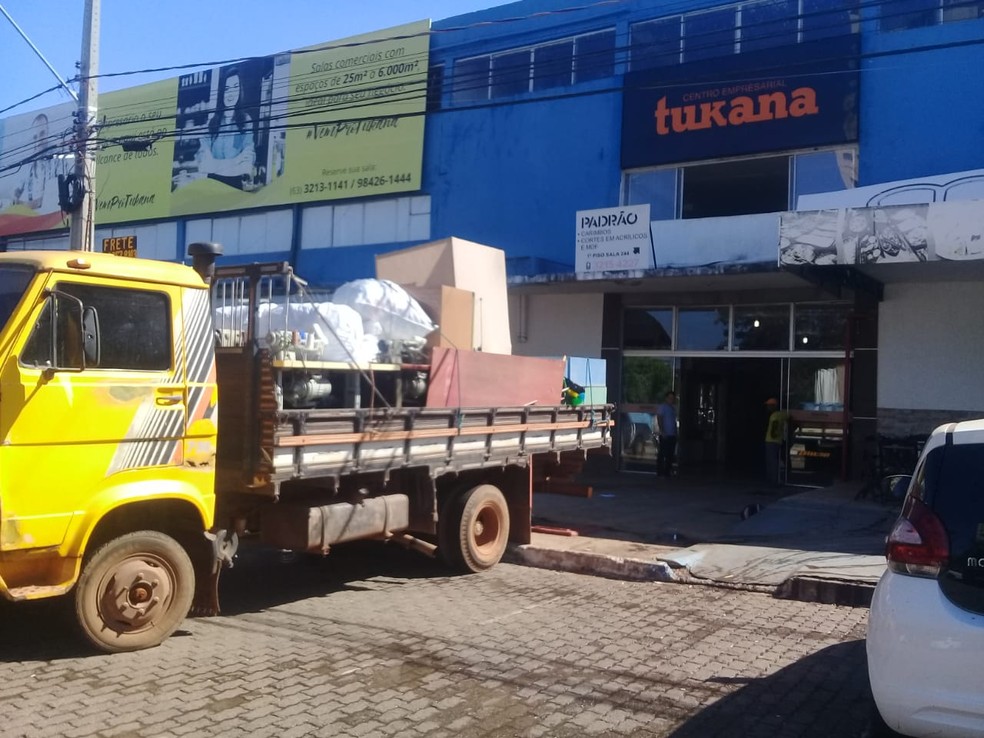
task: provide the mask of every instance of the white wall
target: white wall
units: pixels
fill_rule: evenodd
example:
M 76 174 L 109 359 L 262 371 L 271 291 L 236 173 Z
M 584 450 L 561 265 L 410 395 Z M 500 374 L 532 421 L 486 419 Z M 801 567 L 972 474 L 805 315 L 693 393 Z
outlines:
M 602 329 L 603 294 L 540 294 L 526 295 L 525 330 L 519 295 L 509 294 L 509 306 L 513 353 L 528 356 L 575 356 L 600 357 Z
M 981 366 L 984 357 L 984 290 L 979 282 L 886 284 L 884 300 L 879 307 L 878 408 L 939 410 L 984 410 L 984 383 Z
M 176 259 L 177 231 L 177 223 L 173 221 L 137 226 L 121 224 L 95 229 L 94 235 L 95 241 L 93 248 L 98 252 L 102 251 L 102 239 L 110 237 L 135 236 L 137 240 L 137 257 L 142 258 L 172 261 Z

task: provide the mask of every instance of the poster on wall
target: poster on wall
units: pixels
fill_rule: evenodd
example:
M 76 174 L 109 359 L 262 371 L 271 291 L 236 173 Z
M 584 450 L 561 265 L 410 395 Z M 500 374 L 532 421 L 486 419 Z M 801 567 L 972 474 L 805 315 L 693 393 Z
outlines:
M 420 190 L 429 50 L 429 21 L 422 21 L 315 47 L 213 67 L 163 81 L 100 95 L 97 120 L 96 223 L 100 224 L 415 191 Z M 0 120 L 0 236 L 57 229 L 68 223 L 58 204 L 58 175 L 71 170 L 72 104 Z
M 74 105 L 67 103 L 37 112 L 13 116 L 0 120 L 0 235 L 56 229 L 66 225 L 67 220 L 58 205 L 58 177 L 71 171 L 74 162 L 69 155 L 72 132 Z
M 650 232 L 650 204 L 577 211 L 576 216 L 576 247 L 575 272 L 580 273 L 645 270 L 654 268 L 655 263 Z
M 866 265 L 895 263 L 984 259 L 984 201 L 971 200 L 881 207 L 859 207 L 782 213 L 780 227 L 779 262 L 783 265 Z

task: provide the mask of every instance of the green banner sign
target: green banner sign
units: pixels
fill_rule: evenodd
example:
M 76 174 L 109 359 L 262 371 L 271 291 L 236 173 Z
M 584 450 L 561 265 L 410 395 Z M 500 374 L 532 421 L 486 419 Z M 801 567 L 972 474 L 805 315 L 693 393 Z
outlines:
M 96 222 L 106 224 L 308 202 L 329 201 L 420 190 L 429 48 L 429 21 L 422 21 L 315 47 L 214 67 L 164 81 L 100 95 L 97 132 Z M 57 229 L 67 223 L 58 203 L 57 176 L 71 171 L 72 106 L 68 105 L 0 120 L 0 236 Z

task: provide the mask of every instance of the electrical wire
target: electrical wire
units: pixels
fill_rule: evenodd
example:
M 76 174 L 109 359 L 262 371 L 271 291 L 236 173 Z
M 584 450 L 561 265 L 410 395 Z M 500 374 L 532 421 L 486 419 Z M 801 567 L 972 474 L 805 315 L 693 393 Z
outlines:
M 337 118 L 322 120 L 304 120 L 299 122 L 274 125 L 271 121 L 284 117 L 303 115 L 309 116 L 321 113 L 336 113 L 376 106 L 385 103 L 417 103 L 426 102 L 428 93 L 426 81 L 417 80 L 408 91 L 408 83 L 398 81 L 389 85 L 368 87 L 360 84 L 339 87 L 328 95 L 318 93 L 306 96 L 290 95 L 262 103 L 263 108 L 285 105 L 292 105 L 321 98 L 336 99 L 348 92 L 357 93 L 361 96 L 370 96 L 367 102 L 338 105 L 326 104 L 322 106 L 311 106 L 301 113 L 288 111 L 282 116 L 267 118 L 271 123 L 268 130 L 281 130 L 331 124 L 348 123 L 363 119 L 362 117 L 348 118 Z M 437 111 L 433 110 L 426 111 L 432 113 L 471 110 L 532 102 L 538 102 L 582 96 L 579 92 L 545 96 L 539 93 L 526 99 L 511 99 L 495 101 L 490 98 L 492 93 L 490 75 L 486 72 L 477 76 L 471 86 L 459 83 L 468 77 L 452 76 L 452 98 L 459 93 L 482 89 L 486 90 L 487 104 L 456 105 L 452 102 L 452 107 Z M 917 51 L 934 50 L 984 43 L 982 40 L 973 39 L 962 42 L 951 42 L 930 46 L 909 48 L 897 51 L 869 52 L 848 56 L 843 59 L 861 61 L 867 58 L 878 58 L 892 55 L 913 53 Z M 771 26 L 783 21 L 796 21 L 798 26 L 803 18 L 830 15 L 843 16 L 845 8 L 831 8 L 779 19 L 769 18 L 758 25 Z M 689 46 L 685 49 L 693 53 L 698 50 L 709 51 L 720 49 L 734 49 L 740 38 L 701 47 Z M 610 68 L 614 65 L 608 60 L 613 55 L 617 58 L 619 54 L 629 54 L 639 46 L 631 42 L 627 45 L 614 49 L 611 55 L 606 51 L 598 53 Z M 128 138 L 100 135 L 95 139 L 105 146 L 115 145 Z M 627 90 L 623 84 L 618 86 L 592 90 L 583 94 L 602 94 Z M 170 131 L 153 137 L 154 141 L 181 137 L 182 131 Z M 715 31 L 687 36 L 682 35 L 684 30 L 681 26 L 681 41 L 691 40 L 700 35 L 713 37 L 721 35 Z M 147 109 L 147 101 L 143 100 L 119 107 L 123 110 L 130 108 Z M 381 116 L 396 118 L 421 115 L 425 111 L 413 111 Z M 835 23 L 825 27 L 814 27 L 811 32 L 816 32 L 844 26 L 843 22 L 835 18 Z M 570 10 L 581 10 L 598 5 L 621 4 L 627 0 L 615 0 L 581 7 Z M 515 65 L 515 71 L 525 70 L 529 78 L 530 61 Z M 875 2 L 862 3 L 858 6 L 871 7 L 889 4 L 886 0 L 879 0 Z M 0 166 L 0 173 L 28 162 L 24 161 Z M 100 127 L 101 131 L 116 125 L 129 125 L 134 121 L 124 121 L 119 123 L 109 123 Z M 480 57 L 470 57 L 470 59 L 479 59 L 488 56 L 491 61 L 495 56 L 509 54 L 512 49 L 498 54 L 491 54 Z M 504 75 L 513 70 L 507 67 L 495 67 L 494 71 Z M 663 53 L 669 57 L 679 57 L 680 51 L 672 50 Z M 156 121 L 162 122 L 176 119 L 177 113 L 173 116 L 163 116 Z M 387 89 L 401 90 L 401 95 L 385 95 Z M 535 45 L 521 48 L 528 49 L 536 49 L 550 43 L 542 42 Z M 0 163 L 13 152 L 9 150 L 0 155 Z M 297 86 L 292 78 L 281 86 Z M 795 42 L 785 45 L 786 49 L 798 46 L 800 42 Z M 378 39 L 370 42 L 359 42 L 351 45 L 363 45 L 367 43 L 378 43 Z M 862 21 L 856 16 L 851 22 L 852 26 Z M 911 15 L 910 9 L 894 15 Z M 270 59 L 273 57 L 252 57 L 249 59 Z M 736 2 L 728 5 L 747 5 L 748 3 Z M 692 85 L 694 80 L 689 80 L 682 84 Z M 116 108 L 111 108 L 112 113 L 119 115 Z M 464 57 L 456 62 L 467 61 L 469 57 Z M 730 77 L 729 83 L 740 81 Z M 662 16 L 652 21 L 658 21 L 668 16 Z M 848 73 L 856 73 L 860 70 L 848 70 Z M 801 31 L 806 29 L 797 29 L 797 38 Z M 861 71 L 877 71 L 870 68 Z M 977 4 L 978 0 L 974 0 L 970 5 Z M 837 59 L 821 60 L 822 61 L 837 61 Z M 785 47 L 779 46 L 774 49 L 778 50 Z M 727 6 L 718 6 L 715 10 Z M 747 24 L 743 28 L 753 27 Z M 589 32 L 580 36 L 593 34 Z M 764 68 L 760 71 L 770 71 Z M 371 96 L 370 93 L 380 93 Z M 532 82 L 535 84 L 535 75 Z M 671 85 L 659 85 L 662 87 Z
M 487 21 L 440 29 L 432 29 L 416 34 L 406 34 L 380 39 L 330 43 L 289 52 L 262 56 L 246 56 L 217 61 L 201 62 L 98 74 L 92 78 L 113 77 L 205 67 L 215 67 L 271 59 L 281 54 L 301 55 L 309 53 L 320 53 L 326 50 L 353 48 L 390 41 L 453 33 L 488 26 L 521 22 L 539 18 L 578 12 L 609 5 L 614 6 L 623 5 L 635 0 L 601 0 L 595 3 Z M 730 9 L 760 4 L 746 0 L 738 0 L 695 12 L 681 12 L 688 9 L 688 0 L 678 0 L 660 8 L 662 14 L 658 17 L 634 22 L 634 26 L 654 21 L 684 18 Z M 886 5 L 897 0 L 875 0 L 874 2 L 863 1 L 851 6 L 824 8 L 786 17 L 790 20 L 856 12 L 871 7 Z M 688 34 L 687 39 L 718 35 L 717 30 L 702 34 Z M 963 3 L 955 3 L 953 7 L 976 4 L 979 0 L 967 0 Z M 904 9 L 891 17 L 912 15 L 912 10 Z M 769 19 L 759 25 L 770 26 L 780 21 Z M 22 101 L 8 108 L 16 107 L 27 101 Z M 548 42 L 538 42 L 535 46 L 541 46 Z M 140 105 L 155 101 L 143 101 Z M 680 13 L 668 12 L 679 9 Z M 77 76 L 71 81 L 79 81 Z M 861 22 L 859 17 L 854 22 Z M 725 45 L 733 43 L 729 40 Z M 426 58 L 426 53 L 420 56 Z
M 862 2 L 846 10 L 842 7 L 824 8 L 778 19 L 773 18 L 765 20 L 758 25 L 765 27 L 771 27 L 779 23 L 787 21 L 796 21 L 798 26 L 802 19 L 814 18 L 826 15 L 840 16 L 846 13 L 856 12 L 860 16 L 860 10 L 870 7 L 887 5 L 887 0 L 877 0 L 873 2 Z M 606 0 L 605 2 L 554 11 L 545 11 L 541 14 L 535 14 L 479 23 L 442 30 L 440 32 L 465 29 L 502 22 L 513 22 L 530 19 L 539 15 L 550 15 L 583 10 L 595 7 L 599 5 L 616 5 L 625 3 L 629 0 Z M 712 38 L 720 36 L 720 32 L 714 30 L 700 34 L 686 34 L 687 45 L 686 52 L 690 53 L 711 52 L 710 57 L 718 49 L 724 49 L 735 44 L 736 39 L 730 39 L 724 42 L 694 46 L 691 42 L 698 39 L 702 36 Z M 327 49 L 351 47 L 380 43 L 378 40 L 352 42 L 348 44 L 329 45 L 302 50 L 293 53 L 309 53 Z M 155 100 L 142 100 L 120 106 L 118 115 L 125 115 L 124 111 L 128 108 L 139 109 L 143 110 L 157 102 L 163 103 L 170 98 L 159 98 Z M 633 27 L 656 21 L 685 18 L 693 14 L 662 16 L 655 19 L 639 21 Z M 244 57 L 234 60 L 226 60 L 231 63 L 273 60 L 273 55 L 264 57 Z M 730 8 L 750 5 L 746 0 L 736 0 L 725 5 L 714 8 L 712 12 Z M 628 46 L 615 50 L 616 55 L 619 52 L 632 52 L 639 48 L 637 44 L 631 43 Z M 303 82 L 303 76 L 292 75 L 289 84 L 296 86 Z M 113 73 L 104 76 L 141 73 L 154 70 L 146 69 L 129 72 Z M 835 26 L 815 27 L 809 29 L 811 33 L 826 30 Z M 681 53 L 679 48 L 663 53 L 667 56 L 676 56 Z M 409 34 L 407 35 L 390 37 L 394 39 L 409 38 L 425 34 Z M 428 57 L 426 53 L 403 58 L 403 59 L 419 57 L 420 62 Z M 519 48 L 539 48 L 551 42 L 547 41 L 528 47 Z M 893 15 L 911 15 L 911 10 L 904 10 Z M 747 30 L 752 27 L 747 23 L 741 26 L 741 30 Z M 456 83 L 456 91 L 463 91 L 464 86 Z M 366 90 L 365 85 L 354 85 L 362 90 Z M 493 58 L 502 54 L 482 55 Z M 344 86 L 337 89 L 338 93 L 344 91 Z M 469 57 L 463 57 L 459 61 L 468 61 Z M 859 18 L 854 18 L 853 23 L 861 22 Z M 838 21 L 835 17 L 835 25 L 843 25 Z M 201 65 L 180 65 L 181 67 L 194 66 L 202 66 Z M 161 71 L 175 68 L 161 67 Z M 970 0 L 969 4 L 977 3 L 977 0 Z M 681 27 L 681 40 L 685 39 Z M 504 54 L 511 53 L 515 50 L 507 50 Z M 321 76 L 313 72 L 308 74 L 315 76 Z M 280 104 L 275 100 L 268 104 Z M 669 6 L 664 6 L 663 11 L 667 10 Z M 730 32 L 734 37 L 734 28 Z M 208 64 L 217 64 L 215 61 Z M 502 69 L 496 66 L 497 71 Z M 471 57 L 475 59 L 484 57 Z

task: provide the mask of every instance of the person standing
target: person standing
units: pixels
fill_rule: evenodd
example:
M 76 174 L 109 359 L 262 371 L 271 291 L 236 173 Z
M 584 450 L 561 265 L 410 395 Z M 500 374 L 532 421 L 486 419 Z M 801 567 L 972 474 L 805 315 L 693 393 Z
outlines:
M 766 481 L 771 486 L 780 486 L 779 471 L 783 445 L 786 438 L 786 430 L 788 422 L 788 413 L 779 409 L 779 404 L 777 398 L 770 398 L 764 403 L 769 414 L 765 435 L 765 461 Z
M 666 393 L 663 403 L 658 406 L 656 412 L 659 428 L 659 444 L 657 462 L 657 476 L 672 476 L 675 459 L 677 440 L 677 412 L 675 404 L 676 396 L 672 390 Z

